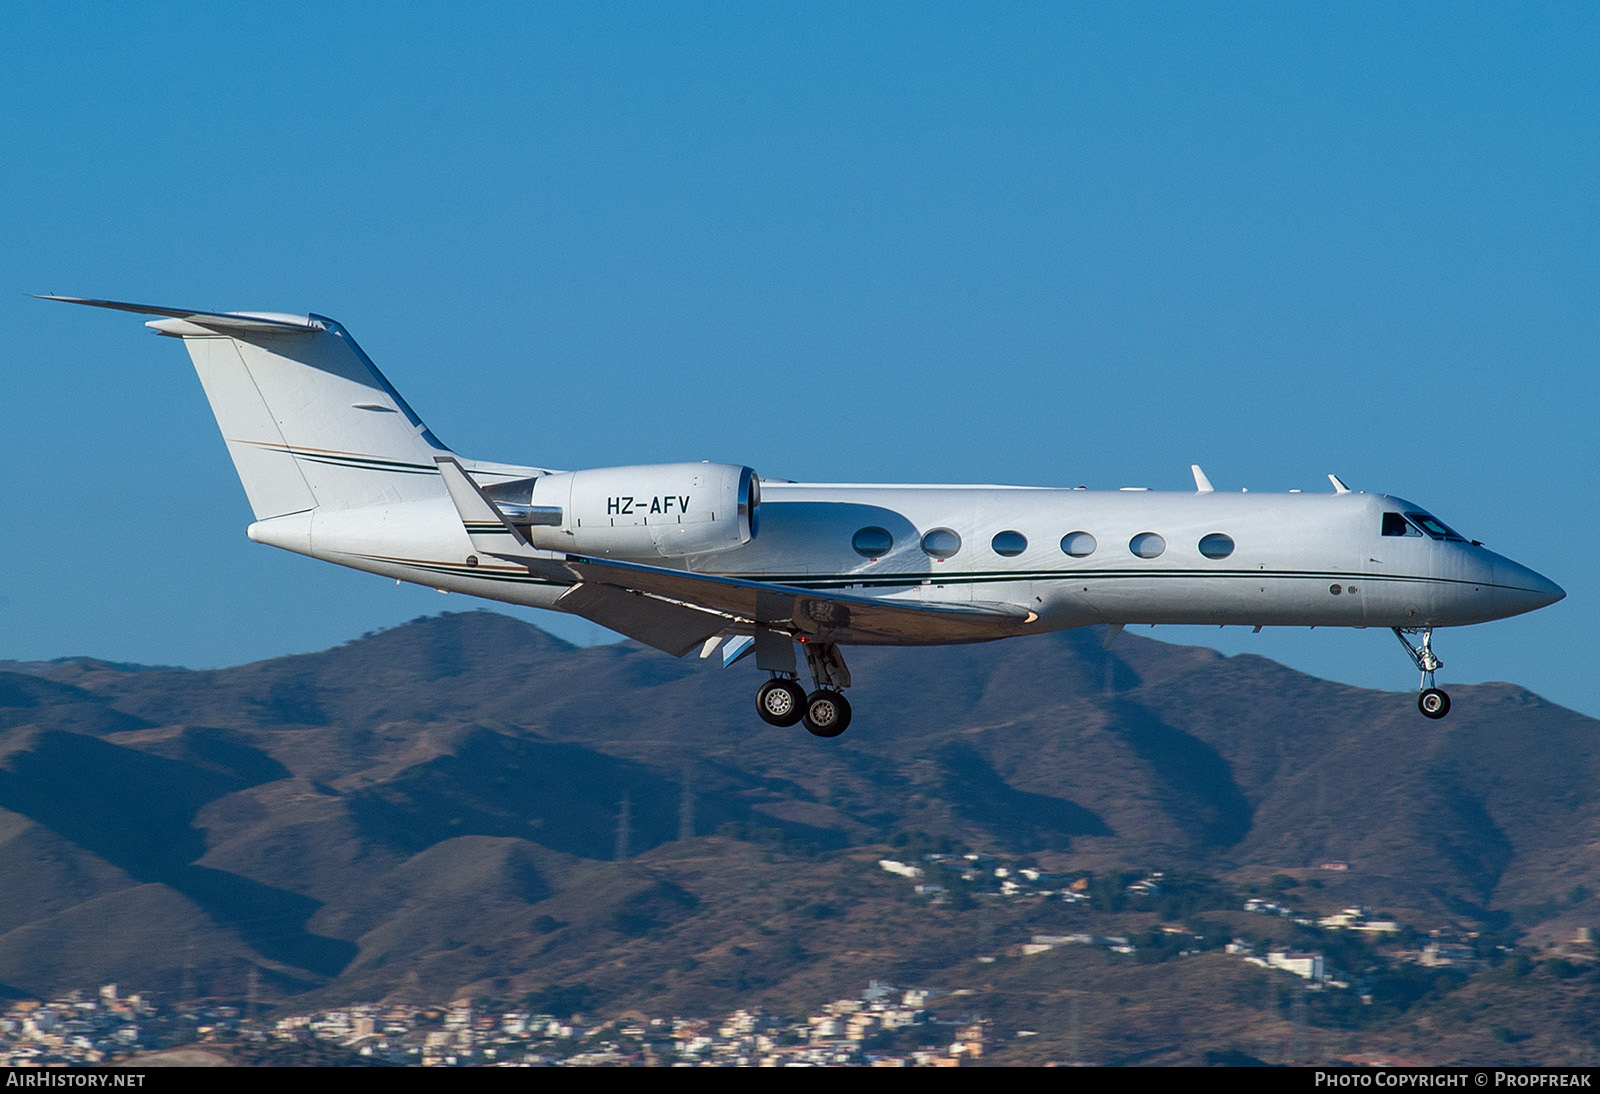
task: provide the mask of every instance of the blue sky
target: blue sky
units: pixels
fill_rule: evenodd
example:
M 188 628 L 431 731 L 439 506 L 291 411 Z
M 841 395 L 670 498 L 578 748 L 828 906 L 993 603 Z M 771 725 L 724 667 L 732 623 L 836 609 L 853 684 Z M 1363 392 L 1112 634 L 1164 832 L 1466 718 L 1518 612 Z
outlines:
M 24 295 L 57 292 L 205 308 L 315 311 L 341 320 L 445 442 L 473 457 L 568 467 L 705 458 L 747 463 L 768 476 L 822 480 L 992 482 L 1189 489 L 1193 461 L 1222 489 L 1323 489 L 1330 470 L 1358 489 L 1398 493 L 1568 588 L 1569 599 L 1536 615 L 1439 635 L 1445 682 L 1508 679 L 1598 716 L 1594 424 L 1600 340 L 1600 8 L 1587 4 L 507 5 L 220 6 L 34 6 L 11 13 L 0 53 L 0 261 L 2 424 L 11 452 L 0 486 L 0 659 L 78 655 L 206 667 L 319 648 L 425 613 L 478 606 L 250 544 L 248 509 L 184 352 L 127 316 L 66 309 Z M 1416 674 L 1386 632 L 1161 629 L 1154 636 L 1264 654 L 1321 676 L 1400 691 Z M 598 637 L 586 622 L 520 612 L 570 639 Z

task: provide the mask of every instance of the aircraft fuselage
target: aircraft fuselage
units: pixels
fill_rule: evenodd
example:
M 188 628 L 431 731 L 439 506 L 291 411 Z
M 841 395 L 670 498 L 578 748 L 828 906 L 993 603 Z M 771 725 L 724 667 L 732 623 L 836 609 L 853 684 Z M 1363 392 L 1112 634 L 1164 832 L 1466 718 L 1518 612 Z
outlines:
M 674 560 L 640 556 L 638 561 L 801 588 L 927 603 L 1015 604 L 1037 616 L 1031 620 L 974 620 L 971 640 L 1105 623 L 1278 626 L 1445 627 L 1479 623 L 1531 611 L 1561 598 L 1561 589 L 1535 572 L 1470 541 L 1432 536 L 1408 519 L 1403 534 L 1384 535 L 1384 514 L 1428 514 L 1404 499 L 1361 493 L 1290 494 L 1132 491 L 966 486 L 809 485 L 767 482 L 763 487 L 758 535 L 738 549 Z M 252 537 L 320 558 L 434 587 L 542 608 L 554 608 L 564 586 L 543 583 L 519 567 L 478 560 L 453 506 L 446 499 L 288 517 L 252 526 Z M 863 554 L 852 545 L 865 529 L 885 533 L 864 549 L 888 546 L 881 554 Z

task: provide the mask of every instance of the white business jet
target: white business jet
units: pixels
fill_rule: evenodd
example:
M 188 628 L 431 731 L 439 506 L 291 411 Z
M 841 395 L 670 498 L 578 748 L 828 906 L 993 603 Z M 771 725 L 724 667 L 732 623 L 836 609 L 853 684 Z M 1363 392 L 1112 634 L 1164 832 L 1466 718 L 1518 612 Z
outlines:
M 256 517 L 247 534 L 254 541 L 408 582 L 581 616 L 677 657 L 696 649 L 731 664 L 751 652 L 767 678 L 757 693 L 757 711 L 766 722 L 836 737 L 851 720 L 843 646 L 962 644 L 1105 623 L 1107 644 L 1128 624 L 1391 627 L 1422 674 L 1418 706 L 1430 719 L 1446 716 L 1451 701 L 1434 683 L 1433 631 L 1526 613 L 1564 598 L 1564 590 L 1537 573 L 1464 538 L 1418 505 L 1390 496 L 1353 492 L 1334 476 L 1329 494 L 1217 493 L 1196 465 L 1194 493 L 939 485 L 804 484 L 760 478 L 748 467 L 706 462 L 559 471 L 466 459 L 440 443 L 341 326 L 327 317 L 248 312 L 219 313 L 49 295 L 54 300 L 157 316 L 147 327 L 185 342 Z M 795 645 L 802 651 L 815 688 L 800 687 Z

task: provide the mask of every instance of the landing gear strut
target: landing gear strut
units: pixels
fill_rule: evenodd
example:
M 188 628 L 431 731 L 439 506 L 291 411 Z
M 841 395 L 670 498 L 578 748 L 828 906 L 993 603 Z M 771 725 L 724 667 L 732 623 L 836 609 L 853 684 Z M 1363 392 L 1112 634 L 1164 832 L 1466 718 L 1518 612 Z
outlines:
M 807 698 L 803 721 L 807 730 L 814 735 L 827 738 L 835 737 L 844 732 L 850 722 L 852 714 L 850 704 L 841 692 L 851 684 L 850 674 L 836 643 L 803 642 L 801 647 L 805 653 L 809 670 L 817 687 Z
M 1418 706 L 1422 714 L 1431 719 L 1441 719 L 1449 713 L 1451 704 L 1448 694 L 1435 686 L 1434 673 L 1444 665 L 1434 654 L 1431 647 L 1433 627 L 1406 628 L 1394 627 L 1393 631 L 1412 659 L 1421 673 L 1421 679 Z M 1411 642 L 1407 634 L 1421 634 L 1421 645 Z
M 851 685 L 850 675 L 836 644 L 803 642 L 808 667 L 817 688 L 808 695 L 800 686 L 791 661 L 783 668 L 771 668 L 773 677 L 761 685 L 757 695 L 757 707 L 760 717 L 773 726 L 786 727 L 802 722 L 811 734 L 821 737 L 834 737 L 844 732 L 851 720 L 851 706 L 841 691 Z

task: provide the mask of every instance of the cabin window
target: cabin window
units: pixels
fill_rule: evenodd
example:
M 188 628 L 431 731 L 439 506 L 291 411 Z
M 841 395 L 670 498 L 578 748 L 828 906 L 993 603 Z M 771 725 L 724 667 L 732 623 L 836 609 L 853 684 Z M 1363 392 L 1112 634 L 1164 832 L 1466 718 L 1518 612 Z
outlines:
M 930 531 L 923 536 L 921 543 L 923 551 L 930 556 L 939 559 L 949 558 L 958 553 L 961 547 L 961 537 L 955 532 L 947 528 L 938 528 Z
M 856 553 L 866 558 L 873 559 L 885 556 L 893 549 L 894 541 L 891 532 L 881 527 L 871 526 L 859 530 L 852 539 L 852 546 Z
M 1212 533 L 1202 538 L 1199 542 L 1198 547 L 1201 554 L 1208 559 L 1220 560 L 1229 557 L 1235 549 L 1235 543 L 1228 535 L 1220 533 Z
M 1407 512 L 1405 517 L 1418 526 L 1432 539 L 1465 542 L 1464 538 L 1436 518 L 1424 512 Z
M 1006 530 L 996 534 L 993 539 L 991 545 L 996 554 L 1006 557 L 1015 557 L 1022 554 L 1027 549 L 1027 539 L 1019 532 L 1012 530 Z
M 1402 514 L 1395 512 L 1384 512 L 1382 519 L 1382 535 L 1386 537 L 1420 536 L 1421 532 L 1408 521 Z
M 1145 532 L 1134 536 L 1129 543 L 1129 550 L 1138 557 L 1146 559 L 1152 559 L 1161 555 L 1164 551 L 1166 546 L 1164 538 L 1155 532 Z
M 1074 531 L 1063 537 L 1061 541 L 1061 548 L 1064 553 L 1072 557 L 1078 558 L 1089 557 L 1097 548 L 1097 540 L 1091 533 L 1084 531 Z

